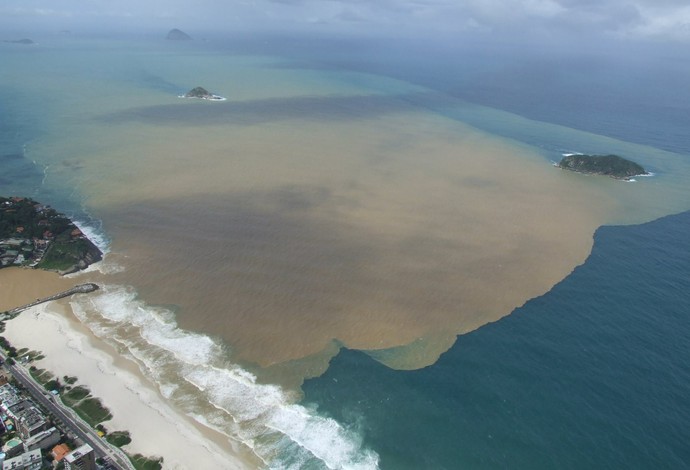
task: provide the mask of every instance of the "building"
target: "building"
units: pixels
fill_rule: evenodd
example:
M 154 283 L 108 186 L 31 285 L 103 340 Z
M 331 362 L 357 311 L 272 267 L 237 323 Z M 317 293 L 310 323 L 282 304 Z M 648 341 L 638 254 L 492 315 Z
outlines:
M 40 470 L 43 466 L 43 460 L 40 449 L 36 449 L 22 454 L 21 455 L 4 461 L 2 469 L 5 470 Z
M 39 433 L 47 430 L 51 427 L 50 424 L 43 414 L 32 404 L 29 405 L 20 410 L 15 411 L 13 408 L 11 411 L 16 416 L 15 424 L 19 433 L 25 440 Z
M 9 408 L 22 401 L 23 399 L 19 397 L 17 391 L 11 384 L 7 383 L 0 387 L 0 407 L 6 412 L 8 412 Z
M 57 445 L 51 450 L 51 454 L 55 462 L 60 462 L 65 456 L 71 452 L 71 450 L 67 444 L 64 443 Z
M 2 448 L 2 452 L 6 453 L 6 458 L 11 458 L 15 457 L 24 453 L 26 449 L 25 449 L 23 441 L 14 437 L 13 439 L 8 440 Z
M 37 434 L 36 434 L 25 440 L 24 444 L 27 450 L 42 449 L 48 449 L 59 443 L 61 438 L 60 434 L 56 427 L 52 427 Z
M 65 470 L 96 470 L 95 453 L 92 447 L 87 444 L 85 444 L 64 456 Z

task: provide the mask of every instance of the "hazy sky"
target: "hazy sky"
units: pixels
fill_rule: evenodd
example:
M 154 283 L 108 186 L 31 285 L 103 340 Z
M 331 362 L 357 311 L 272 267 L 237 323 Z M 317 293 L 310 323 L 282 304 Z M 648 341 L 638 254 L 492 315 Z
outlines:
M 475 30 L 483 33 L 528 31 L 544 33 L 567 32 L 585 33 L 600 32 L 622 37 L 646 37 L 690 41 L 690 0 L 240 0 L 234 1 L 208 0 L 3 0 L 0 4 L 0 26 L 6 30 L 52 27 L 59 29 L 106 25 L 116 27 L 139 28 L 149 27 L 164 28 L 177 27 L 190 30 L 231 30 L 235 29 L 325 31 L 377 32 L 443 34 Z

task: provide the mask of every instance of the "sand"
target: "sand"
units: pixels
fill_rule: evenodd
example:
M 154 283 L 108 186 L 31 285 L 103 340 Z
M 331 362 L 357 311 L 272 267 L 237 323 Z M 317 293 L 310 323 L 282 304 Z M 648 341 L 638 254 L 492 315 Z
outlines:
M 133 442 L 123 448 L 128 452 L 163 457 L 165 469 L 187 469 L 208 468 L 231 469 L 254 468 L 258 465 L 245 451 L 235 446 L 224 436 L 207 429 L 201 429 L 194 421 L 170 407 L 162 396 L 138 371 L 134 363 L 121 356 L 112 348 L 95 337 L 81 324 L 70 318 L 71 313 L 56 301 L 29 309 L 7 323 L 4 335 L 15 347 L 41 351 L 47 357 L 35 363 L 37 367 L 46 369 L 61 377 L 65 375 L 78 377 L 78 384 L 85 385 L 100 399 L 114 416 L 104 424 L 108 430 L 129 430 Z M 4 305 L 11 301 L 23 300 L 23 296 L 6 297 L 6 292 L 18 292 L 30 281 L 29 286 L 36 284 L 46 285 L 39 282 L 53 277 L 39 271 L 14 270 L 3 274 L 0 295 Z M 53 287 L 74 281 L 53 278 Z

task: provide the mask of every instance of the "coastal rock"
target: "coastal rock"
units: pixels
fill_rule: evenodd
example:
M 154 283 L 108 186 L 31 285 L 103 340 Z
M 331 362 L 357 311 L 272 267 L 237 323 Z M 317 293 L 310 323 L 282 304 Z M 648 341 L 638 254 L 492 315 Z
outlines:
M 181 40 L 185 41 L 188 40 L 192 40 L 191 36 L 180 30 L 175 28 L 169 31 L 166 37 L 167 40 L 177 40 L 177 41 Z
M 594 155 L 573 154 L 565 156 L 559 163 L 557 167 L 586 174 L 603 175 L 618 179 L 629 179 L 635 176 L 646 175 L 649 173 L 640 165 L 617 155 Z

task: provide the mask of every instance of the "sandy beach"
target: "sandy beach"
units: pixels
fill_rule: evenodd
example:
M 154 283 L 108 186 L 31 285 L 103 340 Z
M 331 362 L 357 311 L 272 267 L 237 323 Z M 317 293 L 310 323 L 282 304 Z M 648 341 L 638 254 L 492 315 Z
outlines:
M 201 427 L 191 419 L 172 408 L 154 387 L 139 372 L 135 364 L 117 353 L 113 348 L 94 337 L 84 326 L 72 318 L 68 306 L 54 302 L 31 308 L 6 323 L 5 337 L 16 347 L 41 351 L 47 357 L 35 363 L 36 367 L 48 369 L 57 376 L 69 375 L 78 377 L 78 383 L 88 387 L 112 413 L 113 418 L 103 423 L 109 431 L 129 430 L 133 442 L 123 448 L 129 453 L 163 457 L 164 469 L 187 469 L 208 468 L 231 469 L 254 468 L 258 465 L 247 452 L 237 448 L 222 435 Z M 65 285 L 69 286 L 75 282 L 47 272 L 17 269 L 0 271 L 0 298 L 5 309 L 17 302 L 24 302 L 26 296 L 21 292 L 37 297 Z

